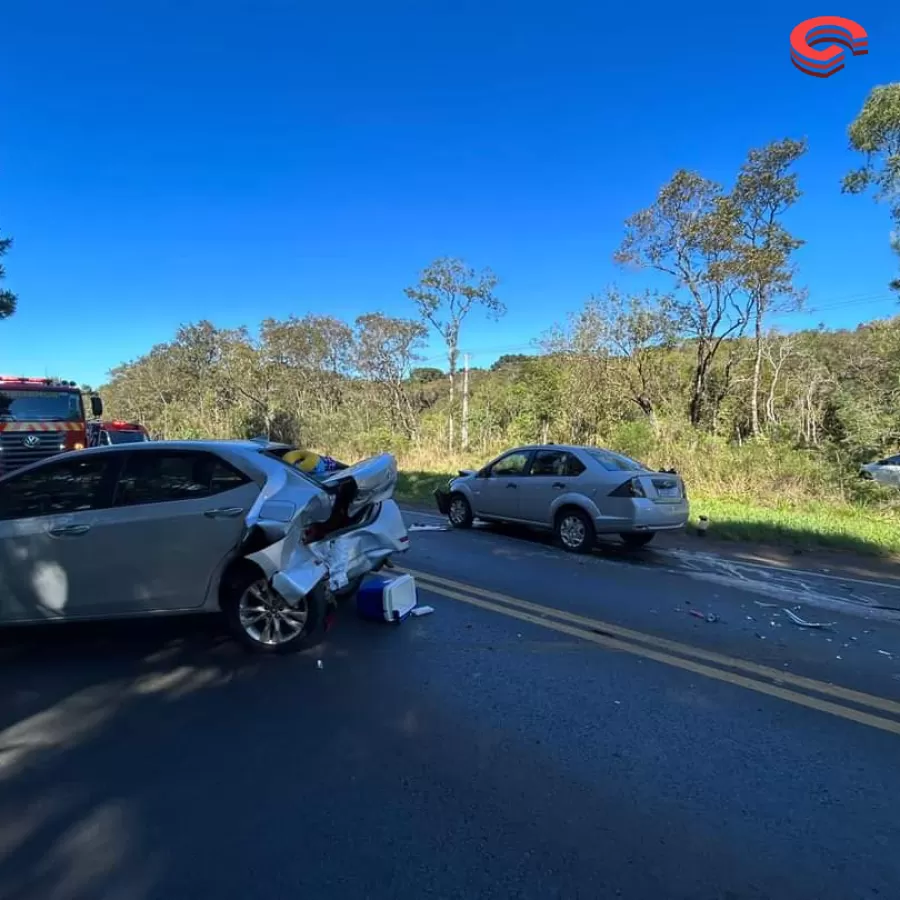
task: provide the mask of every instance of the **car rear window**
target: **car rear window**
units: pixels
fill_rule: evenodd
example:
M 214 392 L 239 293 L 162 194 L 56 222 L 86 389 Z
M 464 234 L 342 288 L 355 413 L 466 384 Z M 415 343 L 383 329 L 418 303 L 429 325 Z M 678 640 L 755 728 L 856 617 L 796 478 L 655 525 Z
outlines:
M 594 448 L 587 451 L 589 455 L 597 461 L 608 471 L 631 471 L 644 472 L 649 471 L 647 467 L 636 461 L 625 456 L 606 450 Z

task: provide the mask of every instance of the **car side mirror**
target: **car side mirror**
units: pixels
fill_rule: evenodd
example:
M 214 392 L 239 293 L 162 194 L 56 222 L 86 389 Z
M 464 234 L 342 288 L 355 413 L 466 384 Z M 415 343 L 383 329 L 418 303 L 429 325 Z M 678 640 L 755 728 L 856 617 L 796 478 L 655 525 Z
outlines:
M 481 479 L 485 478 L 489 478 L 491 473 L 489 469 L 481 469 L 476 473 L 476 477 Z
M 103 413 L 103 404 L 102 399 L 98 396 L 91 396 L 90 401 L 92 415 L 95 417 L 100 417 Z

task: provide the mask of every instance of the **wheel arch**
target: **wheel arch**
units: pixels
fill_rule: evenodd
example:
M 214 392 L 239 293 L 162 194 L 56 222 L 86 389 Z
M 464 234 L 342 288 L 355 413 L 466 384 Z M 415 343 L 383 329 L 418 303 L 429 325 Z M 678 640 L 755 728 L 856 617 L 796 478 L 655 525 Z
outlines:
M 225 600 L 232 596 L 235 591 L 250 578 L 256 576 L 265 578 L 266 574 L 258 564 L 244 557 L 236 557 L 227 563 L 219 580 L 217 595 L 218 609 L 223 609 Z
M 594 523 L 598 517 L 599 512 L 595 505 L 590 499 L 583 495 L 575 493 L 567 493 L 554 499 L 551 509 L 551 524 L 556 525 L 561 514 L 568 509 L 574 509 L 586 514 Z

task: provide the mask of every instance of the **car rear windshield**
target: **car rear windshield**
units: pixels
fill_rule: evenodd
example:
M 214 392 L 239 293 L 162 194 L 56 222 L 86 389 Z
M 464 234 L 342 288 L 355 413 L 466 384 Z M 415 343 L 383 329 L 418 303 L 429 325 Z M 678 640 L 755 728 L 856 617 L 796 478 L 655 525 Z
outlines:
M 264 447 L 260 449 L 260 455 L 278 462 L 306 481 L 315 485 L 321 487 L 322 481 L 311 474 L 303 471 L 293 464 L 288 462 L 284 459 L 284 455 L 288 452 L 290 448 L 279 448 L 275 450 Z
M 128 431 L 116 430 L 107 432 L 110 444 L 116 445 L 128 443 L 145 442 L 146 438 L 142 432 L 135 430 Z
M 599 449 L 590 449 L 586 451 L 608 471 L 627 471 L 644 472 L 649 471 L 647 467 L 636 461 L 625 456 L 607 450 Z

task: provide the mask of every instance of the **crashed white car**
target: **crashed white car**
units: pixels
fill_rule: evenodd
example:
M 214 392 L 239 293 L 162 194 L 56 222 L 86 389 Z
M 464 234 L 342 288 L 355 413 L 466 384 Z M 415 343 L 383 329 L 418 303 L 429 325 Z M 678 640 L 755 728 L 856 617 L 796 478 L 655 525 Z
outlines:
M 274 448 L 256 441 L 171 441 L 110 446 L 60 454 L 0 478 L 0 625 L 223 611 L 234 636 L 250 647 L 271 653 L 301 649 L 322 632 L 335 596 L 351 594 L 364 576 L 409 547 L 407 531 L 392 496 L 397 477 L 396 460 L 390 455 L 378 456 L 342 470 L 319 483 L 282 461 Z

